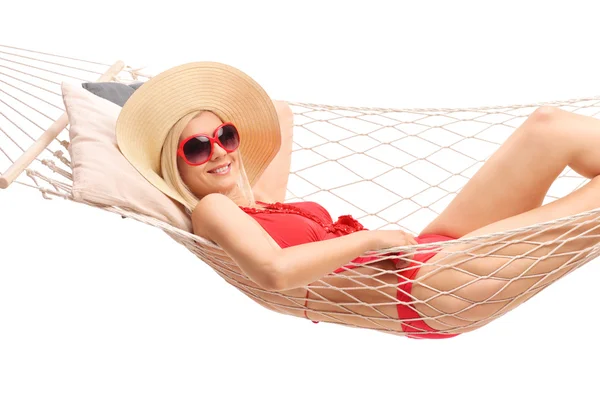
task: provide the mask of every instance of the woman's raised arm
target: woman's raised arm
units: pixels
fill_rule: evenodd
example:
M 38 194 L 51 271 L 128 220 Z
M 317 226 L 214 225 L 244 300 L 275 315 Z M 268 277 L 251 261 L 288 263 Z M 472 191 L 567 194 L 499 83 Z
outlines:
M 279 121 L 281 136 L 281 146 L 278 152 L 274 158 L 269 164 L 252 188 L 256 200 L 262 201 L 267 203 L 284 202 L 285 198 L 290 171 L 293 136 L 293 113 L 290 107 L 286 102 L 280 101 L 273 101 L 276 109 Z

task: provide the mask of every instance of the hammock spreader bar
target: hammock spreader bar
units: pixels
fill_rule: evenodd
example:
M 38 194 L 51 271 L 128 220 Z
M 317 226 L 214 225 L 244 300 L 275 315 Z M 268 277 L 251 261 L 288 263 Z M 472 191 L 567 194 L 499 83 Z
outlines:
M 66 113 L 63 113 L 24 153 L 11 165 L 7 171 L 0 175 L 0 189 L 7 189 L 12 183 L 42 152 L 68 125 L 68 117 Z M 117 61 L 103 74 L 97 80 L 97 82 L 105 82 L 112 81 L 125 67 L 124 61 Z

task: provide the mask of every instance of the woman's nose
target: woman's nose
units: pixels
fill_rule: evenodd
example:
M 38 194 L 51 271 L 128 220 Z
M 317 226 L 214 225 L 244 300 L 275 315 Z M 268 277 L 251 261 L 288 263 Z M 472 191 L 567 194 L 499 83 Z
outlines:
M 227 154 L 227 152 L 223 149 L 219 143 L 215 142 L 214 144 L 213 142 L 213 155 L 212 159 L 220 158 L 221 157 Z

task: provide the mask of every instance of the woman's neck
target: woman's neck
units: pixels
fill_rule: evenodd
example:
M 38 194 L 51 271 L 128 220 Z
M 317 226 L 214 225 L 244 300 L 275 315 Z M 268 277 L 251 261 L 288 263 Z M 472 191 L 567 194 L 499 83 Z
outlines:
M 236 185 L 230 192 L 224 194 L 232 200 L 236 205 L 246 207 L 258 208 L 258 205 L 254 201 L 254 199 L 248 199 L 244 194 L 242 190 Z

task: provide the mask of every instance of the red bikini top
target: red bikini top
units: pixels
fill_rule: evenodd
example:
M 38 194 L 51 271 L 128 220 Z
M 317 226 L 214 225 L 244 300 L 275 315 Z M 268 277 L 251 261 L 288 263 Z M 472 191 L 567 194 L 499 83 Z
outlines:
M 335 223 L 328 211 L 316 202 L 272 203 L 256 202 L 266 206 L 266 210 L 240 206 L 242 210 L 253 217 L 282 248 L 341 236 L 361 230 L 367 229 L 350 215 L 341 215 Z

